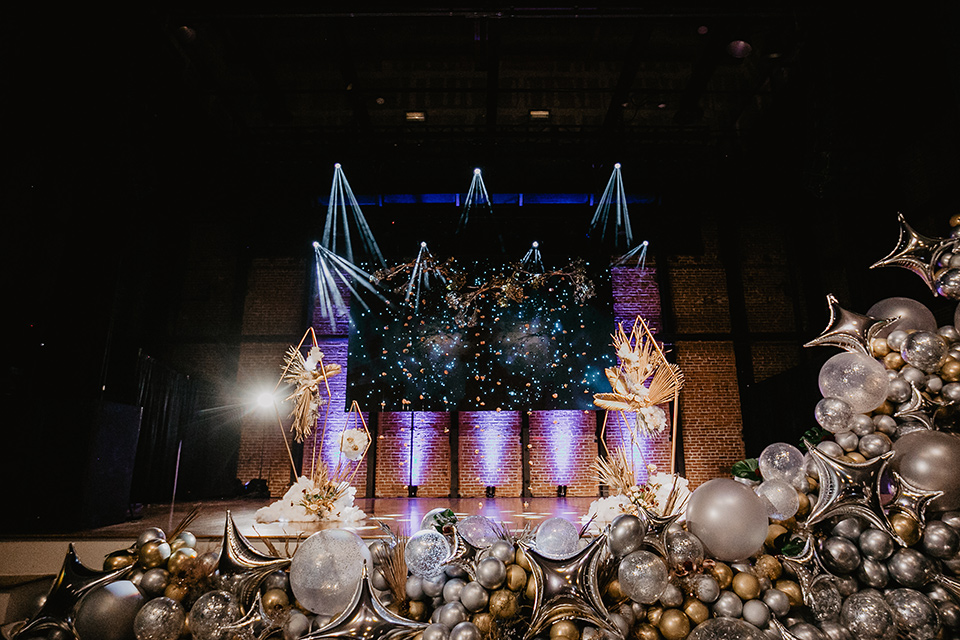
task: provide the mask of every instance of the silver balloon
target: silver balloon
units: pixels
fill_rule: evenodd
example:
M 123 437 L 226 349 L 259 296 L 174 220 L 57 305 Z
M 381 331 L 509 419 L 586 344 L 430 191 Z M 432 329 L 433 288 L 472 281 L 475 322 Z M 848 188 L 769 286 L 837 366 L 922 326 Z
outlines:
M 103 586 L 90 592 L 79 602 L 74 623 L 74 631 L 80 640 L 125 640 L 131 636 L 134 620 L 146 600 L 138 589 L 131 581 L 121 580 Z
M 450 640 L 481 640 L 482 635 L 476 625 L 468 621 L 464 621 L 455 626 L 451 631 L 449 637 Z
M 894 455 L 890 462 L 889 469 L 900 473 L 907 482 L 919 488 L 931 491 L 943 491 L 943 495 L 933 500 L 929 505 L 930 510 L 947 511 L 960 508 L 960 467 L 957 463 L 960 458 L 960 436 L 946 432 L 923 430 L 907 434 L 896 441 L 893 446 Z
M 808 586 L 806 599 L 809 603 L 810 608 L 817 620 L 836 619 L 840 613 L 843 599 L 834 580 L 828 579 L 814 579 Z
M 479 612 L 486 608 L 489 601 L 489 592 L 477 582 L 470 582 L 463 586 L 460 593 L 460 601 L 466 609 L 472 612 Z
M 940 392 L 942 397 L 949 402 L 956 402 L 960 401 L 960 383 L 955 382 L 951 382 L 944 385 Z
M 893 443 L 889 436 L 884 433 L 871 433 L 860 438 L 858 445 L 860 453 L 867 459 L 873 458 L 881 455 L 891 450 Z
M 145 543 L 155 540 L 166 540 L 166 535 L 162 529 L 155 527 L 150 527 L 141 531 L 135 544 L 136 549 L 140 549 Z
M 423 631 L 422 640 L 448 640 L 450 633 L 450 629 L 439 623 L 435 623 L 430 625 Z
M 807 622 L 799 622 L 790 626 L 789 629 L 790 634 L 797 640 L 826 640 L 826 636 L 822 631 L 812 624 Z
M 821 541 L 819 557 L 827 569 L 835 573 L 846 574 L 853 572 L 859 567 L 861 559 L 859 551 L 856 544 L 847 538 L 835 536 L 831 536 Z
M 749 623 L 761 628 L 765 627 L 768 623 L 770 618 L 770 611 L 768 606 L 761 600 L 753 599 L 755 600 L 749 600 L 743 603 L 742 614 L 743 619 Z
M 490 546 L 488 553 L 493 557 L 498 559 L 505 564 L 509 564 L 513 563 L 516 556 L 516 549 L 510 542 L 503 540 L 499 540 Z
M 862 562 L 857 572 L 857 578 L 863 586 L 876 589 L 881 589 L 886 587 L 890 579 L 886 564 L 880 561 L 869 558 L 863 558 Z
M 413 574 L 422 577 L 433 577 L 443 572 L 443 563 L 449 557 L 451 549 L 449 543 L 444 535 L 435 530 L 429 529 L 422 529 L 409 537 L 404 554 L 408 569 Z
M 765 640 L 765 635 L 761 630 L 745 621 L 724 617 L 719 617 L 706 620 L 695 627 L 685 640 Z
M 310 626 L 310 619 L 297 609 L 291 610 L 286 620 L 284 621 L 282 630 L 284 640 L 299 640 L 299 638 L 309 632 Z
M 905 331 L 910 330 L 936 331 L 937 327 L 936 319 L 931 311 L 921 303 L 912 299 L 900 297 L 893 297 L 879 301 L 867 310 L 866 315 L 878 318 L 896 319 L 895 321 L 880 331 L 877 337 L 886 337 L 895 330 Z
M 936 333 L 928 331 L 918 331 L 908 335 L 900 349 L 901 355 L 905 362 L 927 373 L 932 373 L 938 370 L 941 362 L 947 351 L 947 344 L 943 337 Z
M 834 434 L 835 440 L 841 447 L 845 453 L 856 451 L 858 449 L 859 441 L 859 437 L 851 431 L 843 431 Z M 848 423 L 846 428 L 850 429 L 850 423 Z
M 712 608 L 714 615 L 722 617 L 734 618 L 738 618 L 742 615 L 743 603 L 741 599 L 732 591 L 722 591 L 719 597 L 713 604 Z
M 960 605 L 952 601 L 947 602 L 941 602 L 937 603 L 938 610 L 943 626 L 948 628 L 955 629 L 960 628 Z
M 900 377 L 888 381 L 887 398 L 892 402 L 898 404 L 905 402 L 910 399 L 912 391 L 910 383 Z
M 826 398 L 832 397 L 841 399 L 849 405 L 854 413 L 864 413 L 874 409 L 884 402 L 887 396 L 888 380 L 884 366 L 874 358 L 860 353 L 847 352 L 837 354 L 826 361 L 822 367 L 818 378 L 818 382 L 821 393 Z
M 572 522 L 561 517 L 554 517 L 546 520 L 538 527 L 535 539 L 537 551 L 548 557 L 557 558 L 568 557 L 576 552 L 578 548 L 579 530 Z
M 720 594 L 720 589 L 718 581 L 712 576 L 704 574 L 694 574 L 690 580 L 693 593 L 701 602 L 710 603 L 716 601 Z
M 405 592 L 408 599 L 414 601 L 419 601 L 424 599 L 425 595 L 423 589 L 423 579 L 418 576 L 409 575 L 407 578 L 405 585 Z M 370 581 L 374 583 L 374 587 L 382 591 L 383 589 L 377 586 L 376 582 L 373 578 Z M 374 572 L 374 577 L 380 572 Z
M 863 524 L 859 519 L 855 517 L 846 518 L 838 522 L 831 531 L 831 535 L 840 536 L 852 540 L 858 540 L 864 529 Z
M 468 619 L 468 613 L 466 608 L 459 602 L 451 602 L 440 607 L 438 615 L 438 622 L 451 630 L 460 623 Z
M 955 556 L 960 549 L 960 534 L 949 525 L 940 520 L 928 521 L 922 533 L 921 544 L 923 551 L 934 557 L 947 560 Z
M 873 417 L 874 424 L 876 425 L 876 430 L 887 435 L 891 435 L 895 433 L 897 428 L 897 423 L 895 419 L 888 415 L 878 414 Z
M 455 602 L 459 602 L 462 590 L 466 584 L 464 580 L 455 578 L 447 581 L 444 585 L 442 594 L 444 601 L 448 603 Z
M 776 442 L 768 446 L 763 450 L 758 458 L 758 464 L 761 475 L 765 480 L 779 480 L 790 484 L 802 471 L 804 463 L 803 453 L 795 446 L 781 442 Z
M 437 531 L 436 527 L 440 523 L 439 519 L 441 515 L 451 511 L 448 507 L 440 507 L 431 510 L 425 514 L 420 523 L 420 530 L 430 530 Z M 455 524 L 457 520 L 455 515 L 452 518 Z
M 137 640 L 175 640 L 180 637 L 186 617 L 184 609 L 177 601 L 164 597 L 160 597 L 149 601 L 141 608 L 134 619 L 133 630 Z
M 657 600 L 668 583 L 669 573 L 666 565 L 661 558 L 648 551 L 638 550 L 628 555 L 620 561 L 618 574 L 621 590 L 634 601 L 644 604 L 651 604 Z
M 843 456 L 845 452 L 843 450 L 836 442 L 829 440 L 824 440 L 817 445 L 816 449 L 832 457 L 838 457 Z M 817 474 L 812 477 L 818 478 Z M 816 474 L 820 471 L 817 468 Z M 808 474 L 809 472 L 809 463 L 808 465 Z M 808 455 L 812 455 L 809 452 L 808 450 Z M 814 462 L 814 466 L 816 469 L 816 465 Z
M 941 627 L 940 616 L 936 605 L 925 595 L 912 589 L 895 589 L 885 595 L 886 600 L 890 607 L 901 637 L 910 640 L 928 640 L 937 637 Z
M 680 531 L 667 534 L 666 541 L 667 559 L 672 567 L 684 567 L 688 570 L 699 566 L 703 563 L 705 555 L 703 544 L 696 536 L 686 531 Z
M 960 532 L 960 512 L 956 511 L 950 511 L 946 512 L 940 516 L 940 520 L 946 524 L 947 524 L 956 530 Z
M 161 596 L 169 583 L 170 575 L 168 571 L 159 567 L 155 567 L 145 572 L 140 579 L 139 587 L 144 594 L 151 597 Z
M 643 547 L 644 538 L 647 528 L 646 520 L 631 514 L 622 514 L 615 517 L 612 522 L 607 539 L 608 548 L 615 558 L 621 558 Z
M 389 585 L 386 580 L 386 577 L 380 569 L 373 569 L 371 576 L 371 581 L 374 588 L 379 591 L 385 591 L 389 589 Z
M 456 526 L 457 530 L 467 543 L 478 549 L 484 549 L 491 546 L 500 539 L 498 528 L 492 520 L 483 516 L 477 515 L 469 516 L 458 522 Z
M 835 621 L 820 621 L 820 627 L 828 640 L 854 640 L 853 636 L 850 633 L 843 625 Z
M 290 584 L 293 594 L 301 605 L 313 613 L 336 616 L 349 604 L 359 582 L 364 563 L 372 564 L 368 549 L 362 539 L 354 533 L 343 529 L 329 529 L 313 534 L 302 543 L 294 555 L 290 570 Z
M 896 551 L 887 562 L 887 567 L 891 578 L 900 584 L 906 587 L 918 588 L 928 583 L 934 577 L 936 568 L 932 560 L 921 552 L 910 548 L 901 548 Z
M 838 591 L 843 598 L 848 597 L 859 590 L 859 584 L 856 578 L 851 575 L 846 576 L 838 576 L 833 579 L 833 583 L 837 586 Z
M 499 588 L 503 583 L 506 578 L 506 567 L 500 559 L 493 557 L 487 557 L 478 563 L 476 569 L 476 580 L 484 587 L 491 590 Z
M 934 287 L 938 295 L 954 300 L 960 299 L 960 269 L 956 268 L 950 268 L 943 270 L 937 274 L 934 283 Z
M 839 398 L 831 397 L 825 397 L 819 401 L 815 407 L 814 414 L 815 419 L 823 428 L 832 433 L 842 432 L 848 429 L 852 418 L 855 414 L 851 406 L 846 401 Z M 837 447 L 842 453 L 842 449 L 837 445 Z
M 238 601 L 231 593 L 223 591 L 211 591 L 200 596 L 191 609 L 188 617 L 190 632 L 196 640 L 228 640 L 233 637 L 233 633 L 226 628 L 241 617 L 241 613 Z
M 429 598 L 436 598 L 441 597 L 446 581 L 446 576 L 444 571 L 437 574 L 437 575 L 422 579 L 421 584 L 424 594 Z
M 859 437 L 862 438 L 867 435 L 874 433 L 877 428 L 873 420 L 870 416 L 863 414 L 854 415 L 849 424 L 851 431 Z
M 660 595 L 659 600 L 662 605 L 667 608 L 678 608 L 684 603 L 684 594 L 678 587 L 672 584 L 668 583 Z M 625 605 L 624 608 L 631 611 L 631 621 L 632 619 L 632 607 Z
M 786 593 L 778 589 L 767 589 L 762 595 L 762 600 L 776 616 L 782 616 L 788 613 L 791 606 L 789 598 Z
M 734 561 L 746 558 L 760 549 L 766 539 L 768 524 L 767 509 L 758 496 L 743 484 L 724 478 L 716 478 L 703 484 L 694 491 L 689 499 L 686 513 L 688 530 L 699 538 L 709 556 L 722 561 Z
M 843 605 L 841 613 L 841 623 L 845 625 L 854 636 L 864 640 L 891 640 L 896 637 L 896 627 L 891 609 L 879 591 L 868 589 L 856 593 L 847 598 Z

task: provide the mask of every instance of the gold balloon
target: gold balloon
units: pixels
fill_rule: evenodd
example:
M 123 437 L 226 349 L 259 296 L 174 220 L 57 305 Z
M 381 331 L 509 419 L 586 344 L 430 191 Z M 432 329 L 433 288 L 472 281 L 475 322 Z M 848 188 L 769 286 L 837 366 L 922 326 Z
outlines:
M 137 556 L 134 554 L 126 550 L 122 550 L 113 552 L 106 557 L 103 564 L 103 571 L 110 571 L 128 566 L 134 564 L 137 560 Z
M 661 640 L 662 637 L 657 628 L 648 623 L 642 623 L 634 628 L 634 633 L 639 640 Z
M 515 563 L 526 571 L 530 571 L 532 570 L 528 559 L 523 550 L 523 549 L 518 548 L 516 552 L 515 559 Z
M 949 224 L 951 227 L 955 227 L 960 226 L 960 214 L 956 214 L 952 216 L 951 216 L 949 220 Z
M 532 601 L 535 600 L 536 594 L 536 583 L 534 577 L 531 575 L 528 580 L 524 594 L 527 599 Z
M 743 600 L 749 600 L 756 599 L 760 594 L 761 588 L 759 580 L 752 574 L 744 572 L 740 572 L 735 575 L 732 580 L 733 591 Z
M 616 579 L 611 580 L 606 589 L 606 595 L 613 600 L 617 602 L 627 597 L 623 592 L 620 586 L 619 580 L 615 578 Z
M 175 552 L 177 550 L 181 548 L 188 547 L 187 541 L 177 536 L 174 540 L 170 542 L 171 550 Z
M 854 451 L 855 452 L 850 452 L 846 454 L 848 458 L 850 458 L 853 462 L 858 463 L 865 463 L 866 459 L 863 455 L 858 452 Z
M 875 358 L 883 358 L 889 354 L 891 350 L 885 338 L 874 338 L 871 342 L 871 349 L 872 353 Z
M 732 582 L 733 576 L 733 570 L 726 564 L 718 561 L 714 566 L 709 569 L 709 573 L 716 579 L 721 589 L 727 589 Z
M 782 565 L 777 559 L 769 555 L 761 555 L 757 560 L 754 567 L 764 576 L 771 580 L 775 580 L 779 578 L 782 572 Z
M 660 631 L 666 640 L 681 640 L 686 637 L 690 632 L 690 620 L 684 613 L 677 609 L 668 609 L 663 612 L 658 625 Z
M 818 490 L 819 486 L 819 481 L 811 476 L 807 476 L 808 488 L 808 492 L 814 492 Z
M 952 382 L 956 382 L 960 381 L 960 362 L 954 358 L 948 356 L 941 365 L 940 376 L 944 381 Z
M 527 583 L 528 579 L 528 575 L 526 571 L 517 564 L 512 564 L 507 567 L 506 578 L 506 587 L 510 590 L 516 592 L 523 590 Z
M 139 553 L 139 563 L 146 568 L 153 568 L 161 566 L 170 558 L 171 554 L 170 545 L 164 540 L 150 540 L 141 547 Z
M 427 616 L 426 605 L 423 601 L 414 600 L 409 602 L 408 617 L 413 620 L 417 621 L 421 621 L 425 620 Z
M 649 623 L 655 626 L 658 626 L 664 610 L 662 606 L 657 605 L 655 606 L 648 607 L 647 612 L 647 619 Z
M 897 412 L 897 407 L 892 403 L 888 400 L 886 400 L 878 407 L 874 411 L 875 414 L 889 415 L 893 415 Z
M 777 589 L 783 592 L 788 596 L 791 606 L 799 606 L 803 604 L 803 596 L 799 584 L 791 580 L 782 579 L 776 581 L 775 586 Z
M 171 554 L 167 564 L 168 571 L 172 574 L 178 574 L 185 573 L 195 564 L 198 554 L 196 550 L 186 547 L 182 547 Z
M 683 611 L 694 624 L 700 624 L 710 617 L 710 609 L 700 600 L 694 597 L 688 597 L 683 604 Z
M 494 619 L 492 615 L 488 613 L 478 613 L 473 616 L 472 621 L 474 624 L 482 634 L 489 634 L 493 628 L 494 623 Z
M 175 583 L 172 583 L 167 585 L 164 591 L 164 596 L 178 602 L 182 601 L 187 596 L 189 589 L 183 585 Z
M 770 524 L 768 527 L 768 532 L 764 544 L 771 549 L 774 548 L 774 541 L 780 536 L 788 532 L 787 528 L 780 524 Z M 725 588 L 722 585 L 721 588 Z
M 556 638 L 560 637 L 575 640 L 581 636 L 576 625 L 572 621 L 564 620 L 553 624 L 550 629 L 550 638 Z
M 265 610 L 269 613 L 277 612 L 284 609 L 290 605 L 289 597 L 284 589 L 268 589 L 262 596 L 261 602 Z
M 519 605 L 516 594 L 506 589 L 502 589 L 492 592 L 489 601 L 489 608 L 490 612 L 495 618 L 506 619 L 516 616 L 519 610 Z
M 891 526 L 900 538 L 909 546 L 916 544 L 919 540 L 921 535 L 919 523 L 911 517 L 903 513 L 895 513 L 889 516 L 889 521 Z
M 797 492 L 799 504 L 798 508 L 797 515 L 802 516 L 806 515 L 809 511 L 810 507 L 810 501 L 808 497 L 805 493 L 799 491 Z
M 904 366 L 905 362 L 899 352 L 893 351 L 884 356 L 883 361 L 884 366 L 888 369 L 894 370 L 898 370 Z

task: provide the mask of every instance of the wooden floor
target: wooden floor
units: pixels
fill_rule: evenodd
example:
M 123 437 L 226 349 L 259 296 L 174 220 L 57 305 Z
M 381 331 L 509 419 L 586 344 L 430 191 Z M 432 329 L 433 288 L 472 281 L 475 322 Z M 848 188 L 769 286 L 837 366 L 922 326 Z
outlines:
M 541 520 L 560 515 L 578 524 L 595 498 L 379 498 L 375 499 L 358 499 L 356 505 L 366 513 L 366 519 L 348 527 L 340 523 L 257 523 L 254 516 L 257 509 L 268 505 L 272 501 L 246 499 L 176 504 L 171 521 L 169 504 L 148 505 L 143 509 L 143 518 L 92 530 L 74 532 L 63 537 L 74 539 L 135 539 L 142 529 L 155 526 L 165 530 L 172 528 L 198 503 L 202 508 L 200 515 L 188 528 L 201 540 L 219 540 L 224 530 L 226 511 L 230 511 L 238 528 L 243 535 L 250 538 L 293 539 L 307 536 L 324 528 L 350 528 L 364 538 L 380 537 L 383 533 L 375 520 L 380 520 L 396 532 L 412 532 L 418 529 L 421 520 L 428 511 L 438 507 L 451 508 L 461 518 L 470 515 L 483 515 L 514 529 L 521 529 L 528 523 L 535 527 Z

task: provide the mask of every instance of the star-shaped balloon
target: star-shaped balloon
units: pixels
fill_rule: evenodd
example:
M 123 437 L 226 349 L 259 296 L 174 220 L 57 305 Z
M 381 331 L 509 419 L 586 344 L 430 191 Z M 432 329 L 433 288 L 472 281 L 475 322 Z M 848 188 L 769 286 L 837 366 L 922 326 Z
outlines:
M 240 619 L 224 627 L 223 632 L 231 633 L 241 638 L 255 638 L 259 640 L 265 640 L 277 632 L 282 630 L 283 624 L 290 613 L 289 607 L 278 616 L 271 617 L 263 605 L 261 596 L 258 590 L 250 610 Z
M 927 491 L 906 481 L 898 471 L 892 471 L 891 475 L 893 479 L 894 491 L 893 497 L 887 505 L 888 512 L 899 512 L 908 516 L 919 524 L 919 531 L 922 536 L 925 525 L 925 513 L 930 502 L 943 495 L 943 491 Z M 909 547 L 899 536 L 895 536 L 903 544 Z
M 458 531 L 454 525 L 453 533 L 452 537 L 453 541 L 450 554 L 442 564 L 455 566 L 464 570 L 472 580 L 476 580 L 475 566 L 476 568 L 476 548 L 469 544 Z
M 900 233 L 897 245 L 888 255 L 874 264 L 870 268 L 890 266 L 897 266 L 905 268 L 920 276 L 934 294 L 937 294 L 934 283 L 935 255 L 944 239 L 926 237 L 915 232 L 906 221 L 902 213 L 898 213 L 898 221 L 900 225 Z
M 227 510 L 225 526 L 218 566 L 220 585 L 221 589 L 232 592 L 237 597 L 244 612 L 250 611 L 262 581 L 271 572 L 287 567 L 292 560 L 288 558 L 278 558 L 266 555 L 258 551 L 238 530 L 232 517 L 231 511 Z
M 657 551 L 663 557 L 667 557 L 666 543 L 667 529 L 683 514 L 679 513 L 667 516 L 660 516 L 640 505 L 639 508 L 646 520 L 647 524 L 647 528 L 643 543 Z
M 783 640 L 801 640 L 797 636 L 793 634 L 775 617 L 771 617 L 770 621 L 770 625 L 778 632 Z
M 572 556 L 560 559 L 552 558 L 543 555 L 527 542 L 520 543 L 531 566 L 535 589 L 532 618 L 523 640 L 530 640 L 557 622 L 564 620 L 579 620 L 621 638 L 620 630 L 609 621 L 609 613 L 602 601 L 597 579 L 607 534 L 602 534 Z
M 86 566 L 79 560 L 73 543 L 70 543 L 61 568 L 40 610 L 14 635 L 14 639 L 33 637 L 39 635 L 44 631 L 57 630 L 66 634 L 70 638 L 75 637 L 72 630 L 73 612 L 78 601 L 90 591 L 114 581 L 132 570 L 132 565 L 110 571 L 97 571 Z
M 387 610 L 374 596 L 369 584 L 368 569 L 364 561 L 362 576 L 350 605 L 326 626 L 301 638 L 301 640 L 316 640 L 334 638 L 348 638 L 352 640 L 411 640 L 429 625 L 401 617 Z
M 865 519 L 884 531 L 891 532 L 890 526 L 883 516 L 880 500 L 880 476 L 889 459 L 895 454 L 892 450 L 862 463 L 846 462 L 828 455 L 805 440 L 806 445 L 816 464 L 819 474 L 820 491 L 818 501 L 813 507 L 805 522 L 807 528 L 829 518 L 837 516 L 858 516 Z
M 933 429 L 937 413 L 941 408 L 941 404 L 931 399 L 927 394 L 920 391 L 911 384 L 911 398 L 899 406 L 894 415 L 899 418 L 915 420 L 922 423 L 929 429 Z
M 801 552 L 795 556 L 779 555 L 780 560 L 792 569 L 797 576 L 804 602 L 813 612 L 818 619 L 826 619 L 839 614 L 840 610 L 841 598 L 834 582 L 835 576 L 826 569 L 819 556 L 814 536 L 808 531 L 801 531 L 800 535 L 804 538 L 804 546 Z
M 852 352 L 861 353 L 872 357 L 869 344 L 879 331 L 896 321 L 896 318 L 890 319 L 879 319 L 845 310 L 840 306 L 836 297 L 832 294 L 827 294 L 827 300 L 830 316 L 827 326 L 821 335 L 806 343 L 804 347 L 823 346 L 834 346 Z

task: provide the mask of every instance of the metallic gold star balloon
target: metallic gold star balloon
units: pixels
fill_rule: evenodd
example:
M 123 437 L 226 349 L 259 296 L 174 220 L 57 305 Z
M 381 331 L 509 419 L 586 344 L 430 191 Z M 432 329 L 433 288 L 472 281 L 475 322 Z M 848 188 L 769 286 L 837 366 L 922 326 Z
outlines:
M 535 586 L 535 594 L 532 617 L 529 628 L 523 640 L 529 640 L 547 630 L 556 622 L 564 620 L 578 620 L 594 626 L 618 638 L 622 637 L 618 628 L 609 621 L 609 614 L 602 600 L 597 580 L 607 535 L 603 534 L 572 556 L 560 559 L 550 558 L 541 554 L 527 542 L 520 542 L 530 564 Z
M 289 566 L 291 559 L 268 556 L 255 549 L 252 545 L 238 530 L 233 519 L 231 512 L 227 509 L 224 533 L 218 566 L 220 585 L 220 589 L 232 592 L 239 600 L 244 613 L 250 610 L 264 578 L 271 572 Z
M 806 445 L 816 464 L 819 472 L 820 493 L 818 501 L 813 507 L 805 522 L 807 528 L 829 518 L 837 516 L 858 516 L 865 519 L 884 531 L 890 532 L 889 524 L 883 514 L 880 499 L 879 483 L 881 474 L 889 459 L 894 455 L 893 450 L 862 463 L 855 463 L 843 461 L 826 454 L 805 440 Z
M 364 562 L 362 576 L 350 605 L 326 626 L 306 636 L 302 636 L 301 640 L 316 640 L 338 638 L 348 638 L 352 640 L 411 640 L 425 629 L 429 625 L 403 618 L 387 610 L 374 596 L 370 586 L 367 566 Z
M 822 346 L 835 346 L 845 350 L 871 356 L 870 343 L 877 333 L 897 319 L 880 319 L 846 310 L 840 306 L 836 297 L 832 294 L 828 294 L 827 299 L 830 316 L 827 326 L 820 336 L 804 344 L 805 347 Z
M 132 570 L 133 565 L 110 571 L 98 571 L 87 567 L 78 558 L 73 543 L 70 543 L 61 568 L 39 612 L 31 619 L 14 635 L 14 639 L 29 638 L 42 635 L 47 631 L 60 632 L 70 639 L 74 637 L 72 626 L 74 609 L 81 598 L 89 592 L 99 587 L 110 583 Z
M 915 232 L 906 221 L 902 213 L 898 213 L 898 221 L 900 225 L 900 233 L 897 245 L 888 255 L 874 264 L 870 268 L 890 266 L 898 266 L 909 270 L 920 276 L 934 294 L 937 292 L 934 285 L 935 255 L 944 239 L 926 237 Z

